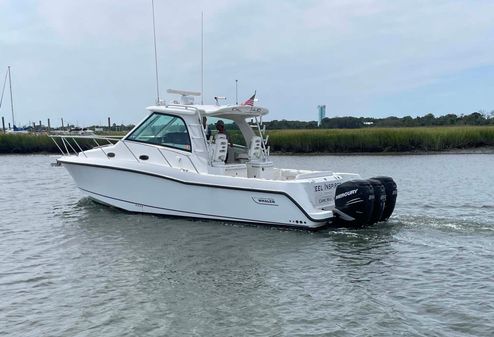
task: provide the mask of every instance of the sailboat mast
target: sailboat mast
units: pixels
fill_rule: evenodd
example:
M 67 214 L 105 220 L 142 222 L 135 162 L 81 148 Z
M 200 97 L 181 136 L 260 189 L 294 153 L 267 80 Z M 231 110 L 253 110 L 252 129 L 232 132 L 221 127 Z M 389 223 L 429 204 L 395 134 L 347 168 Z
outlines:
M 14 112 L 13 100 L 12 87 L 11 74 L 11 70 L 9 65 L 8 68 L 8 75 L 9 79 L 10 97 L 11 104 L 12 122 L 12 127 L 16 126 L 15 125 Z
M 5 74 L 4 81 L 2 89 L 2 93 L 0 97 L 0 110 L 3 102 L 4 93 L 5 89 L 8 76 L 8 69 Z

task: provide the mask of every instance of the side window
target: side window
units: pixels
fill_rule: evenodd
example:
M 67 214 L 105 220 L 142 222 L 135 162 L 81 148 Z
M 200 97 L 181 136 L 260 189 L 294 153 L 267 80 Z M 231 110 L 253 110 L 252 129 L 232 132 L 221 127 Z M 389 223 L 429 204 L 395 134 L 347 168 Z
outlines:
M 189 151 L 191 151 L 191 147 L 190 138 L 185 123 L 180 117 L 156 113 L 154 113 L 147 119 L 130 135 L 125 139 L 141 142 L 155 144 L 179 149 Z

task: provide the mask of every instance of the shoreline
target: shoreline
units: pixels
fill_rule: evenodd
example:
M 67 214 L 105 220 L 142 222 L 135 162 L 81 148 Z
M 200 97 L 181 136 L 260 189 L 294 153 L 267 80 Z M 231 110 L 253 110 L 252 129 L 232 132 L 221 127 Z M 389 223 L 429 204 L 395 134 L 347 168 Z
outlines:
M 313 152 L 309 153 L 295 152 L 271 152 L 270 155 L 280 156 L 327 156 L 394 156 L 431 155 L 457 154 L 460 155 L 487 154 L 485 155 L 494 154 L 494 147 L 488 146 L 483 147 L 479 147 L 459 149 L 454 149 L 435 151 L 414 151 L 392 152 Z
M 414 151 L 392 152 L 271 152 L 270 155 L 275 156 L 419 156 L 442 155 L 475 155 L 477 154 L 494 155 L 494 146 L 485 146 L 481 147 L 458 149 L 454 149 L 435 151 Z M 32 155 L 49 156 L 57 157 L 62 155 L 61 153 L 41 151 L 40 152 L 12 153 L 0 153 L 0 156 L 28 156 Z

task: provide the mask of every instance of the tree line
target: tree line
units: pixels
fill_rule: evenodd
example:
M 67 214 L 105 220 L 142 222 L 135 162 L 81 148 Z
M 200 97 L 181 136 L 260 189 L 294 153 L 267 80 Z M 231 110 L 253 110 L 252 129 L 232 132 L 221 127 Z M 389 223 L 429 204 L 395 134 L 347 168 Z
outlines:
M 494 125 L 494 110 L 489 113 L 481 110 L 467 115 L 448 114 L 437 117 L 431 113 L 422 116 L 414 117 L 409 116 L 399 117 L 393 116 L 382 118 L 360 117 L 340 117 L 324 118 L 319 127 L 317 121 L 281 120 L 264 121 L 268 130 L 299 129 L 349 129 L 368 128 L 403 127 L 444 126 L 457 126 L 468 125 L 481 126 Z M 134 126 L 133 124 L 126 125 L 122 124 L 118 125 L 114 123 L 111 127 L 96 125 L 88 126 L 87 129 L 96 130 L 103 132 L 113 131 L 118 132 L 123 132 L 131 130 Z M 32 132 L 39 131 L 48 131 L 48 127 L 40 122 L 39 125 L 25 127 L 25 129 Z M 52 127 L 51 130 L 69 130 L 77 128 L 74 124 L 69 124 L 64 127 Z M 226 124 L 226 130 L 238 130 L 238 126 L 234 124 Z M 211 130 L 215 129 L 214 123 L 209 125 Z
M 316 121 L 301 121 L 279 120 L 265 121 L 266 127 L 271 130 L 284 129 L 314 129 L 318 128 L 327 129 L 350 129 L 376 127 L 410 127 L 433 126 L 489 125 L 494 125 L 494 111 L 487 113 L 483 111 L 480 111 L 465 115 L 448 114 L 437 117 L 430 113 L 423 116 L 413 117 L 409 116 L 399 117 L 393 116 L 382 118 L 358 117 L 340 117 L 324 118 L 319 127 Z

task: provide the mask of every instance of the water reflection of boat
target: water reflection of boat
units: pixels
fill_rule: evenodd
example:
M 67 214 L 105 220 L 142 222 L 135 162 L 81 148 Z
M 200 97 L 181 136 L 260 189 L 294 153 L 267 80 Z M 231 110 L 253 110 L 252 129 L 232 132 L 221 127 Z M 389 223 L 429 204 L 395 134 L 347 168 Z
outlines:
M 108 138 L 95 136 L 94 140 L 101 139 L 110 143 L 87 151 L 75 151 L 79 146 L 76 136 L 51 136 L 65 155 L 57 160 L 69 171 L 79 188 L 96 201 L 130 211 L 168 215 L 316 229 L 329 225 L 365 225 L 387 220 L 393 211 L 396 198 L 396 185 L 390 177 L 379 177 L 369 180 L 362 180 L 358 174 L 276 168 L 270 158 L 268 139 L 264 134 L 262 117 L 269 112 L 265 108 L 247 105 L 194 105 L 193 100 L 194 92 L 172 91 L 182 95 L 181 103 L 157 105 L 148 107 L 149 115 L 123 138 L 114 143 Z M 209 138 L 207 134 L 206 119 L 210 121 L 221 121 L 228 126 L 237 128 L 245 145 L 233 144 L 226 134 L 220 130 Z

